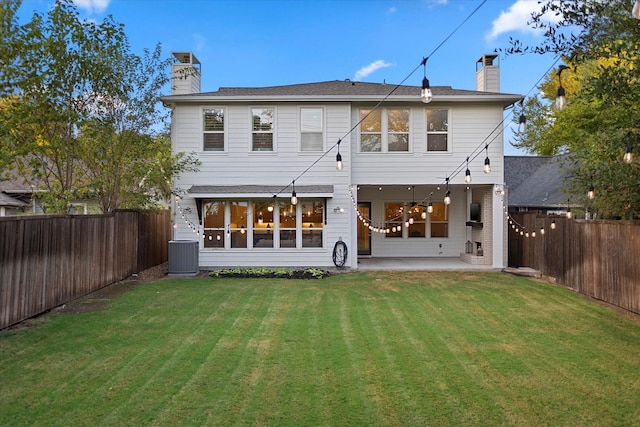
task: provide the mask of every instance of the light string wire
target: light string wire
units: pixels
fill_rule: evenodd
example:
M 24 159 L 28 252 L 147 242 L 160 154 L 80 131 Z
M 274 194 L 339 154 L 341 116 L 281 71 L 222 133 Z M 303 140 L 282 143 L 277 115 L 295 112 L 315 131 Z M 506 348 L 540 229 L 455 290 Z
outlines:
M 364 116 L 344 135 L 326 151 L 311 164 L 287 185 L 274 194 L 275 197 L 294 185 L 296 181 L 306 174 L 311 169 L 321 160 L 325 157 L 347 137 L 356 130 L 367 117 L 375 111 L 401 86 L 422 66 L 425 66 L 427 60 L 439 50 L 486 2 L 488 0 L 484 0 L 444 39 L 441 43 L 437 45 L 435 49 L 416 66 L 400 83 L 396 84 L 390 92 L 386 95 Z

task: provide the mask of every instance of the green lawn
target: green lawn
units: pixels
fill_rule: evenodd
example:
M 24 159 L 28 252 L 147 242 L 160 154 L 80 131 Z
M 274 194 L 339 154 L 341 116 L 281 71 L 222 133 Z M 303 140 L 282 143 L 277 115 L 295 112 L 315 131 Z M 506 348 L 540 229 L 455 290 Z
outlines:
M 113 302 L 105 311 L 81 314 L 50 313 L 36 328 L 0 333 L 0 425 L 170 426 L 187 425 L 350 426 L 588 425 L 640 425 L 640 322 L 585 299 L 565 289 L 504 274 L 482 273 L 379 272 L 343 274 L 320 280 L 184 278 L 168 279 L 139 286 Z

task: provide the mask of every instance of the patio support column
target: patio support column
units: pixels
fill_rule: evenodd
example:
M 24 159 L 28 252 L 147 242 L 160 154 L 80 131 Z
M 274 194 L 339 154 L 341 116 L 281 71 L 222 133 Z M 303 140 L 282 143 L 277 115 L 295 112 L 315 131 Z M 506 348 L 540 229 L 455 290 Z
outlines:
M 501 192 L 493 190 L 492 193 L 492 218 L 491 218 L 493 226 L 492 245 L 492 256 L 493 262 L 492 266 L 495 268 L 505 268 L 504 257 L 504 225 L 505 217 L 503 211 L 503 201 L 502 203 L 503 196 L 499 193 Z

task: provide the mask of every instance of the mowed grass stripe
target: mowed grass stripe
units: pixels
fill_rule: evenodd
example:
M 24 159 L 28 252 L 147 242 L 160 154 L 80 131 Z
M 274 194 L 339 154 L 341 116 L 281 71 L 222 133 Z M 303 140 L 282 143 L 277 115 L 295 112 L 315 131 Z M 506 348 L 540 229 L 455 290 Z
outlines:
M 102 312 L 78 315 L 51 315 L 36 329 L 0 334 L 0 425 L 402 425 L 639 425 L 640 387 L 640 324 L 561 288 L 500 274 L 380 272 L 338 275 L 318 281 L 249 279 L 170 279 L 137 287 Z

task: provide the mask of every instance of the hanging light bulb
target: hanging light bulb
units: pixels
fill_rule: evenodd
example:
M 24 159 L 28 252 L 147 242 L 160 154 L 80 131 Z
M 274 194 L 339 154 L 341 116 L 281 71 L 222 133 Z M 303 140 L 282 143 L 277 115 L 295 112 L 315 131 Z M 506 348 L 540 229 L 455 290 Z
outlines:
M 414 223 L 414 219 L 413 215 L 411 215 L 408 222 L 409 222 L 410 226 L 411 225 Z
M 524 133 L 526 130 L 526 115 L 525 117 L 524 113 L 521 113 L 518 120 L 518 133 Z
M 245 234 L 246 231 L 245 228 L 244 224 L 242 224 L 240 230 L 241 234 Z
M 469 158 L 468 156 L 466 160 L 467 166 L 465 173 L 465 182 L 468 183 L 466 184 L 471 183 L 471 173 L 469 167 Z
M 566 106 L 567 103 L 565 94 L 565 90 L 563 86 L 562 87 L 561 74 L 568 67 L 564 65 L 559 65 L 557 73 L 559 81 L 559 86 L 557 91 L 556 106 L 557 110 L 563 110 Z
M 342 171 L 343 168 L 342 157 L 339 150 L 341 141 L 340 138 L 337 143 L 337 147 L 338 151 L 336 157 L 336 168 L 338 171 Z
M 587 195 L 590 200 L 594 199 L 595 195 L 595 190 L 593 184 L 591 184 L 588 191 Z
M 421 219 L 423 219 L 423 220 L 427 218 L 427 212 L 426 208 L 423 207 L 423 209 L 421 215 Z
M 432 100 L 433 96 L 430 87 L 429 81 L 426 76 L 426 64 L 427 58 L 423 58 L 422 65 L 423 65 L 424 73 L 424 77 L 422 83 L 421 97 L 421 101 L 424 103 L 430 103 Z
M 568 199 L 567 204 L 567 210 L 566 217 L 567 219 L 571 219 L 573 215 L 571 211 L 570 204 L 569 206 L 570 200 L 571 199 Z
M 640 0 L 636 0 L 632 9 L 632 16 L 636 19 L 640 19 Z
M 631 132 L 627 132 L 626 138 L 627 140 L 627 145 L 623 160 L 625 163 L 630 164 L 633 162 L 633 147 L 631 142 L 630 133 Z M 636 3 L 637 6 L 640 1 L 640 0 Z
M 556 229 L 556 224 L 555 220 L 556 219 L 552 220 L 550 227 L 552 230 Z
M 297 201 L 298 202 L 296 193 L 295 188 L 295 179 L 292 183 L 292 192 L 290 204 L 294 206 L 297 205 Z
M 540 234 L 543 235 L 545 234 L 545 229 L 541 226 L 540 230 Z
M 451 202 L 450 192 L 448 189 L 445 194 L 444 200 L 444 204 L 447 205 L 449 205 Z
M 217 241 L 220 241 L 221 240 L 221 236 L 219 230 L 216 237 Z
M 534 229 L 531 233 L 531 237 L 534 238 L 536 237 L 536 233 Z
M 488 144 L 486 144 L 485 149 L 486 153 L 486 157 L 484 163 L 484 169 L 483 169 L 485 174 L 489 174 L 491 171 L 490 160 L 488 156 Z
M 258 218 L 258 224 L 263 224 L 263 217 L 262 213 L 259 213 Z

